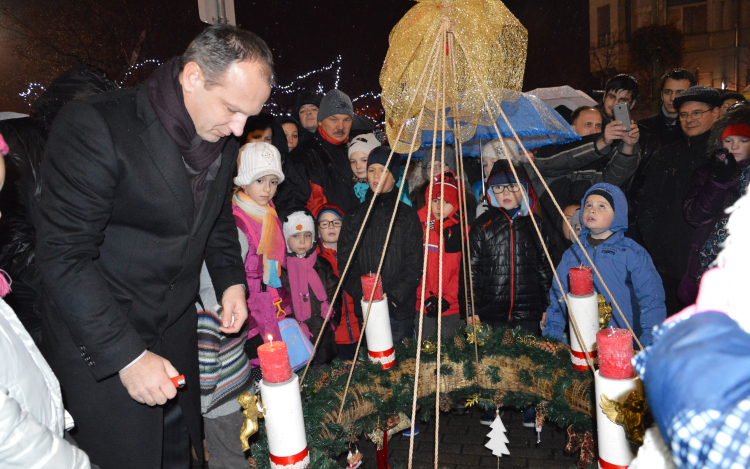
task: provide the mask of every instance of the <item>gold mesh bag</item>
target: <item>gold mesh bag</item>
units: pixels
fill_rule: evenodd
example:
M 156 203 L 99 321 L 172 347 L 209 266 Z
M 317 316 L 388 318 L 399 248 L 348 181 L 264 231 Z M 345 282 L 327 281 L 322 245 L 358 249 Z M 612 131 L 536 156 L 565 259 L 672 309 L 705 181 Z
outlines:
M 508 90 L 521 91 L 526 57 L 527 31 L 500 0 L 419 0 L 390 33 L 388 53 L 380 77 L 383 94 L 382 100 L 386 115 L 386 131 L 395 152 L 408 153 L 415 132 L 435 129 L 435 112 L 439 113 L 437 130 L 442 129 L 443 88 L 442 71 L 445 67 L 445 104 L 449 125 L 453 126 L 453 118 L 457 118 L 460 140 L 465 142 L 473 136 L 477 125 L 491 125 L 498 115 L 491 116 L 485 108 L 484 96 L 492 106 L 492 100 L 498 103 L 508 96 Z M 418 130 L 416 118 L 426 95 L 425 112 Z M 417 137 L 414 151 L 422 144 L 420 133 Z M 398 133 L 404 123 L 405 127 L 399 139 Z M 443 40 L 443 28 L 449 31 Z

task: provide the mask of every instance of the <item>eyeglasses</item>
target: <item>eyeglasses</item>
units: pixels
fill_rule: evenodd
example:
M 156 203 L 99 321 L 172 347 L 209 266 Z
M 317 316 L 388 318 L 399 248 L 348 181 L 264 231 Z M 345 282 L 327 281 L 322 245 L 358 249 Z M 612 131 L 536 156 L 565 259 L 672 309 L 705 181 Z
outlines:
M 685 112 L 679 113 L 678 117 L 679 115 L 680 120 L 687 120 L 688 116 L 692 117 L 695 120 L 700 119 L 703 115 L 704 114 L 711 111 L 713 109 L 709 109 L 707 110 L 695 110 L 689 113 Z
M 325 229 L 329 227 L 330 226 L 334 228 L 341 228 L 342 224 L 342 221 L 338 220 L 334 221 L 325 221 L 319 222 L 318 226 L 321 228 Z
M 517 184 L 504 184 L 502 185 L 498 185 L 492 186 L 493 193 L 498 194 L 502 194 L 505 189 L 506 191 L 506 188 L 508 192 L 513 193 L 517 192 L 520 190 L 520 186 Z

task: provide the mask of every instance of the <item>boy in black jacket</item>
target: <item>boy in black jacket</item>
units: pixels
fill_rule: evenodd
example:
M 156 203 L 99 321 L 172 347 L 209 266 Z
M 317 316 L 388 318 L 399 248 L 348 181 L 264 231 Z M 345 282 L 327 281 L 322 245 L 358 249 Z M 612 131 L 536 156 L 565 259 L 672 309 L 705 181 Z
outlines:
M 338 268 L 341 276 L 351 256 L 352 260 L 344 281 L 345 289 L 354 299 L 356 313 L 361 322 L 364 318 L 359 301 L 363 298 L 361 276 L 377 270 L 385 244 L 389 225 L 393 211 L 397 209 L 381 272 L 383 291 L 387 295 L 394 343 L 413 335 L 413 321 L 415 314 L 416 290 L 422 275 L 422 231 L 418 215 L 411 207 L 397 200 L 398 192 L 393 175 L 399 175 L 401 155 L 394 154 L 387 169 L 385 165 L 391 150 L 386 145 L 373 149 L 368 158 L 368 189 L 365 202 L 346 213 L 338 243 Z M 357 249 L 352 253 L 353 246 L 363 222 L 374 193 L 378 186 L 382 186 L 364 229 Z
M 536 336 L 540 335 L 539 325 L 549 303 L 549 292 L 553 274 L 534 226 L 531 217 L 535 217 L 541 232 L 545 233 L 541 219 L 533 215 L 535 195 L 523 169 L 516 167 L 519 179 L 515 177 L 507 161 L 498 159 L 489 175 L 486 192 L 488 209 L 473 222 L 469 235 L 474 302 L 478 319 L 495 327 L 521 327 Z M 535 426 L 534 407 L 524 410 L 523 425 L 531 428 Z M 485 425 L 490 425 L 495 416 L 491 412 L 483 415 L 480 422 Z M 529 202 L 527 206 L 521 191 L 525 191 Z M 549 241 L 545 234 L 544 242 L 549 246 Z

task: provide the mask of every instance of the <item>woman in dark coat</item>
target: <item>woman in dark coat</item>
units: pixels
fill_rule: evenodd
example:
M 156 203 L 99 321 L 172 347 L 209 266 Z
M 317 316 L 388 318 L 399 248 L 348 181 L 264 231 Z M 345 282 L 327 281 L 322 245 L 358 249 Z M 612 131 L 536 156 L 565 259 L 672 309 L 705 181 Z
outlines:
M 713 232 L 716 225 L 725 215 L 725 210 L 732 205 L 740 196 L 740 179 L 744 169 L 750 167 L 750 108 L 743 106 L 728 112 L 713 125 L 707 148 L 707 163 L 696 170 L 693 175 L 689 192 L 685 199 L 683 209 L 686 221 L 696 228 L 689 255 L 687 269 L 679 286 L 678 297 L 683 304 L 693 304 L 697 296 L 701 271 L 699 252 Z

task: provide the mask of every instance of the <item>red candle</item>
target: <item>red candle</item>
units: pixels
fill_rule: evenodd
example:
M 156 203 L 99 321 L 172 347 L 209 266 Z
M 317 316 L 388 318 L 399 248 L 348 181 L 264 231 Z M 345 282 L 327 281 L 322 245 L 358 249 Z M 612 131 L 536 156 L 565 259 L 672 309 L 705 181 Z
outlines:
M 613 379 L 628 379 L 634 377 L 634 370 L 631 361 L 634 356 L 632 334 L 628 330 L 616 328 L 609 328 L 597 332 L 597 347 L 599 362 L 599 372 L 602 377 Z
M 573 267 L 569 269 L 570 287 L 570 293 L 577 296 L 586 296 L 593 293 L 593 272 L 591 267 L 587 266 L 580 266 L 578 267 Z
M 288 356 L 287 347 L 283 341 L 271 341 L 260 346 L 257 350 L 263 378 L 267 383 L 278 383 L 285 382 L 291 378 L 292 372 Z
M 365 274 L 361 278 L 363 292 L 363 296 L 366 301 L 370 301 L 370 295 L 373 289 L 373 285 L 375 285 L 376 274 L 372 273 Z M 379 276 L 377 279 L 377 285 L 373 294 L 372 295 L 372 301 L 381 301 L 383 298 L 383 294 L 381 278 Z

